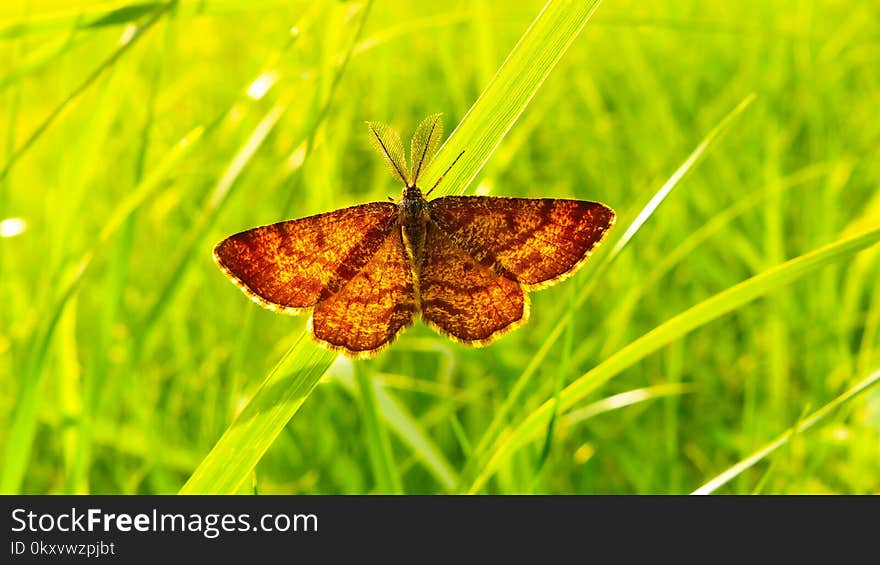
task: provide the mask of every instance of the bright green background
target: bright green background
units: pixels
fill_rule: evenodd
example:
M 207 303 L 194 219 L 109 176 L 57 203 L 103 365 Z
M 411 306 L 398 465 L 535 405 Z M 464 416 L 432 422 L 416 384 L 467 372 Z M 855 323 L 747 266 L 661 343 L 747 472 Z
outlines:
M 417 324 L 374 361 L 337 360 L 270 447 L 240 492 L 281 493 L 447 492 L 688 493 L 777 438 L 789 441 L 721 487 L 719 492 L 880 493 L 880 394 L 873 388 L 828 405 L 880 368 L 880 269 L 876 248 L 819 259 L 816 268 L 786 287 L 771 267 L 880 225 L 880 8 L 874 2 L 790 1 L 705 2 L 605 0 L 466 192 L 593 199 L 610 204 L 620 216 L 611 239 L 575 278 L 533 295 L 530 323 L 485 349 L 468 350 Z M 28 229 L 0 244 L 0 491 L 35 493 L 176 493 L 284 355 L 303 335 L 306 319 L 276 315 L 249 302 L 211 263 L 211 248 L 223 237 L 249 227 L 400 194 L 369 145 L 363 120 L 388 121 L 408 136 L 424 114 L 443 111 L 448 132 L 458 124 L 542 6 L 542 2 L 454 2 L 434 7 L 394 0 L 374 2 L 186 1 L 174 5 L 20 0 L 0 7 L 0 218 L 23 218 Z M 542 424 L 521 448 L 487 466 L 480 443 L 496 417 L 500 443 L 554 405 L 555 390 L 585 376 L 596 385 L 570 408 L 562 397 L 550 436 Z M 753 94 L 634 237 L 612 260 L 611 250 L 641 209 L 730 111 Z M 676 322 L 648 332 L 707 299 L 723 317 L 676 333 Z M 760 274 L 755 302 L 737 301 L 724 290 Z M 816 411 L 838 406 L 811 428 L 789 436 Z M 261 75 L 271 87 L 261 98 L 250 85 Z M 628 345 L 636 363 L 615 363 Z

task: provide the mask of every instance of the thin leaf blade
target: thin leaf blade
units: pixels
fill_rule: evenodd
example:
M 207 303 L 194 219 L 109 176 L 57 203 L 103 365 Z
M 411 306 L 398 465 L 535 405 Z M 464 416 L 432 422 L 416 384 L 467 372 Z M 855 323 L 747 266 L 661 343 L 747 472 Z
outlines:
M 435 192 L 436 196 L 464 192 L 527 106 L 560 59 L 598 8 L 601 0 L 549 0 L 529 27 L 476 101 L 440 149 L 432 164 L 425 173 L 423 185 L 430 187 L 463 151 L 462 157 L 448 174 Z

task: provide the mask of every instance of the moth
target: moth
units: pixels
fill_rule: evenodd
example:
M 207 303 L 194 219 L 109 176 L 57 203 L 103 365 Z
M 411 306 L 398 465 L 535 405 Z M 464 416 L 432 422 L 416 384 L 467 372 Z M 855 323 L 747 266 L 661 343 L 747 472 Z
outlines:
M 405 186 L 398 201 L 374 202 L 246 230 L 226 238 L 214 248 L 214 259 L 222 271 L 255 302 L 274 311 L 297 314 L 312 308 L 309 329 L 320 344 L 356 358 L 375 356 L 420 314 L 425 324 L 453 340 L 473 346 L 484 346 L 529 319 L 528 292 L 547 287 L 572 274 L 590 255 L 616 221 L 614 211 L 602 203 L 570 199 L 455 196 L 427 199 L 449 170 L 445 171 L 424 195 L 417 182 L 435 154 L 442 138 L 440 113 L 423 119 L 412 138 L 408 164 L 399 134 L 387 125 L 368 121 L 370 140 L 393 174 Z

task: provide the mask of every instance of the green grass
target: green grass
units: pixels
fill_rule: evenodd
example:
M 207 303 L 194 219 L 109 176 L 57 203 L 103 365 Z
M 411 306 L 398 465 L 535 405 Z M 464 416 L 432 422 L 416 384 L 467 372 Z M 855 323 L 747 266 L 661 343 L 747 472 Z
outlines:
M 507 493 L 880 493 L 880 283 L 880 125 L 875 116 L 880 100 L 880 8 L 868 3 L 751 0 L 736 7 L 683 0 L 578 2 L 466 3 L 433 8 L 404 2 L 47 2 L 7 2 L 0 9 L 0 116 L 0 218 L 24 218 L 27 230 L 0 243 L 0 491 L 38 493 L 257 492 L 261 493 L 468 492 Z M 485 349 L 466 349 L 417 324 L 375 360 L 351 362 L 315 346 L 305 333 L 305 319 L 272 314 L 247 301 L 211 262 L 211 248 L 222 238 L 241 229 L 399 194 L 368 142 L 364 120 L 390 121 L 406 138 L 424 115 L 442 111 L 450 136 L 425 176 L 430 182 L 464 149 L 465 154 L 437 191 L 600 200 L 620 215 L 608 241 L 577 276 L 534 295 L 530 323 Z M 263 96 L 251 85 L 259 76 L 268 89 Z

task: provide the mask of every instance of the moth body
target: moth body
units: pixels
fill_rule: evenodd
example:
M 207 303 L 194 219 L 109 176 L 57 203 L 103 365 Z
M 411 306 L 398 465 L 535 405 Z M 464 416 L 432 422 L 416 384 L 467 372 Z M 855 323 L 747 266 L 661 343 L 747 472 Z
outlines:
M 423 254 L 427 224 L 429 220 L 429 204 L 422 194 L 419 188 L 415 186 L 408 186 L 403 191 L 402 199 L 398 205 L 399 221 L 401 227 L 405 245 L 413 267 L 417 271 L 416 267 L 421 265 Z M 419 274 L 414 271 L 414 275 Z

